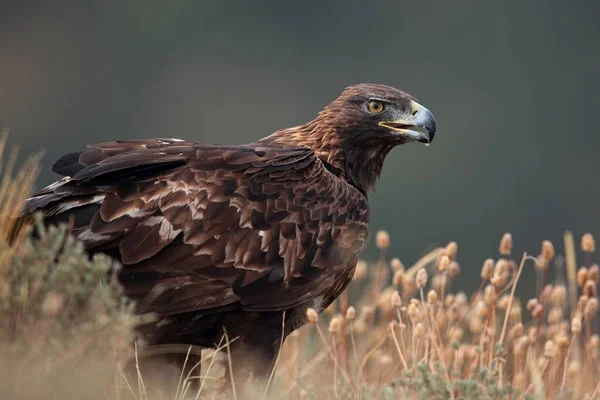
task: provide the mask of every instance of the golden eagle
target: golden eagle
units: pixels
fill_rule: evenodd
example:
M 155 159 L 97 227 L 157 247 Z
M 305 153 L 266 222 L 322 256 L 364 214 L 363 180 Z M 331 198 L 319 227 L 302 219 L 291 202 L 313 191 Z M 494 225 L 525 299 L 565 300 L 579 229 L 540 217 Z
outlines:
M 367 194 L 379 176 L 385 156 L 394 146 L 413 141 L 431 143 L 436 129 L 433 115 L 410 95 L 392 87 L 374 84 L 360 84 L 349 87 L 309 123 L 279 131 L 255 142 L 240 146 L 204 144 L 169 138 L 110 142 L 91 145 L 84 151 L 67 154 L 54 163 L 53 171 L 64 177 L 27 200 L 23 213 L 42 211 L 47 224 L 70 222 L 73 234 L 90 254 L 102 252 L 121 262 L 119 277 L 127 296 L 135 300 L 140 312 L 154 312 L 159 320 L 139 330 L 149 345 L 180 344 L 214 347 L 227 331 L 228 338 L 237 338 L 231 345 L 233 375 L 244 377 L 252 370 L 255 376 L 269 375 L 282 338 L 306 323 L 306 308 L 322 311 L 349 285 L 358 257 L 367 237 L 369 214 Z

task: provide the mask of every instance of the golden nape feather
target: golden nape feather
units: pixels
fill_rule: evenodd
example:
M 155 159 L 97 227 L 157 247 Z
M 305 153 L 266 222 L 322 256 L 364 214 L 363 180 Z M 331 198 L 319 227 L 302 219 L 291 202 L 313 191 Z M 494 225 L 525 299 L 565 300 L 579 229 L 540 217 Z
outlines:
M 121 262 L 119 276 L 127 296 L 136 300 L 139 313 L 152 312 L 159 316 L 156 321 L 140 327 L 140 333 L 148 345 L 181 344 L 214 347 L 221 341 L 224 331 L 238 339 L 231 344 L 233 376 L 239 379 L 253 370 L 255 376 L 268 377 L 282 339 L 306 322 L 306 308 L 325 309 L 346 287 L 354 273 L 357 257 L 367 238 L 369 215 L 367 196 L 381 170 L 385 156 L 394 146 L 415 140 L 430 143 L 436 130 L 432 114 L 410 95 L 385 85 L 361 84 L 350 87 L 313 120 L 299 127 L 281 130 L 254 143 L 238 146 L 213 145 L 173 139 L 159 139 L 109 142 L 90 146 L 85 151 L 67 154 L 56 162 L 52 170 L 64 177 L 26 201 L 24 214 L 42 211 L 46 224 L 71 223 L 72 232 L 90 254 L 101 252 Z

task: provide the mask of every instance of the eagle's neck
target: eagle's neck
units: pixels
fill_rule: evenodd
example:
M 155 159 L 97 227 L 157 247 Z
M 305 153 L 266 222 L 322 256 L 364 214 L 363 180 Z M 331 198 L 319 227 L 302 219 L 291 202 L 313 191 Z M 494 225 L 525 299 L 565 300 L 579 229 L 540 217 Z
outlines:
M 329 167 L 330 171 L 357 187 L 365 193 L 374 188 L 375 183 L 381 172 L 384 159 L 393 146 L 384 146 L 380 144 L 372 147 L 359 143 L 354 144 L 344 139 L 353 137 L 352 133 L 342 132 L 319 118 L 302 125 L 278 131 L 258 142 L 264 144 L 285 146 L 301 146 L 309 148 Z

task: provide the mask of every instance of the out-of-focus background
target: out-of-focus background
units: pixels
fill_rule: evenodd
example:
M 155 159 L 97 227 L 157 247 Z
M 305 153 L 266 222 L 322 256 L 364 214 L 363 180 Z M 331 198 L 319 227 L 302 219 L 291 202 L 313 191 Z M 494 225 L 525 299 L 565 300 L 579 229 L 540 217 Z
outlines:
M 91 2 L 57 0 L 52 2 L 5 1 L 0 4 L 0 124 L 10 129 L 10 143 L 19 144 L 23 155 L 43 148 L 46 152 L 38 188 L 57 178 L 49 171 L 53 161 L 63 153 L 75 151 L 92 142 L 153 137 L 177 137 L 189 140 L 231 144 L 251 142 L 280 128 L 306 122 L 350 84 L 361 82 L 385 83 L 408 91 L 434 112 L 439 129 L 434 144 L 427 148 L 418 143 L 395 149 L 388 158 L 376 192 L 371 195 L 373 232 L 385 228 L 392 235 L 392 253 L 409 265 L 432 246 L 458 241 L 464 288 L 476 286 L 482 259 L 496 254 L 499 239 L 506 230 L 514 234 L 516 254 L 526 250 L 537 255 L 541 239 L 551 239 L 562 253 L 562 231 L 572 229 L 578 239 L 585 231 L 600 233 L 600 127 L 600 50 L 600 3 L 589 1 L 572 2 L 478 1 L 340 1 L 320 2 L 174 1 L 110 0 Z M 373 234 L 364 255 L 368 258 L 376 257 Z M 533 273 L 523 277 L 533 283 Z

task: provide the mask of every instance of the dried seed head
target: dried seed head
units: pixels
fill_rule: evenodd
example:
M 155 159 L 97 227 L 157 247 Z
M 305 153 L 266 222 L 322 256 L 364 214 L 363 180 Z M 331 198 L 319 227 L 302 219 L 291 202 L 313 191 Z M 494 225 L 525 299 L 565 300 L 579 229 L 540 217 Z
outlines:
M 589 279 L 585 282 L 583 289 L 583 293 L 587 296 L 591 298 L 596 296 L 597 288 L 596 284 L 593 280 Z
M 474 313 L 479 319 L 486 317 L 488 313 L 488 307 L 484 301 L 480 300 L 475 305 L 474 309 Z
M 447 244 L 443 252 L 444 255 L 448 256 L 449 260 L 455 260 L 456 258 L 457 253 L 458 249 L 458 246 L 456 242 L 452 241 Z
M 588 269 L 585 267 L 581 267 L 577 272 L 577 282 L 579 286 L 579 287 L 583 287 L 588 278 Z
M 591 297 L 588 301 L 585 307 L 584 312 L 584 317 L 585 317 L 587 321 L 591 321 L 594 317 L 598 311 L 598 299 L 595 297 Z
M 524 332 L 524 328 L 523 324 L 519 322 L 512 326 L 509 332 L 509 337 L 512 341 L 513 340 L 522 336 Z
M 520 356 L 524 354 L 529 344 L 529 340 L 527 336 L 522 336 L 514 342 L 514 346 L 513 351 L 516 356 Z
M 539 303 L 537 299 L 538 298 L 531 298 L 533 299 L 529 299 L 526 306 L 527 310 L 532 311 Z
M 551 340 L 547 340 L 544 346 L 544 356 L 548 358 L 553 358 L 556 354 L 556 348 L 555 343 Z
M 507 270 L 508 264 L 506 259 L 501 258 L 495 263 L 493 275 L 506 275 L 508 271 Z
M 346 319 L 350 320 L 351 321 L 355 319 L 356 315 L 356 311 L 355 307 L 351 306 L 349 306 L 346 312 Z
M 566 349 L 569 345 L 569 339 L 567 335 L 561 332 L 559 332 L 555 337 L 555 341 L 558 348 L 562 351 Z
M 317 312 L 312 308 L 308 308 L 306 311 L 306 315 L 309 323 L 314 324 L 316 324 L 318 321 L 319 317 Z
M 497 303 L 497 307 L 501 310 L 507 310 L 510 302 L 510 295 L 506 294 L 499 299 Z
M 447 271 L 449 267 L 450 261 L 449 257 L 446 255 L 442 255 L 439 261 L 438 266 L 438 270 L 441 272 L 445 272 Z
M 571 331 L 575 334 L 577 335 L 581 333 L 582 327 L 582 318 L 581 313 L 577 312 L 576 312 L 573 317 L 571 321 Z
M 583 252 L 590 253 L 595 252 L 595 241 L 593 235 L 590 233 L 586 233 L 582 236 L 581 241 L 581 248 Z
M 362 260 L 358 260 L 355 270 L 354 274 L 353 279 L 358 280 L 365 278 L 367 274 L 367 265 L 366 261 Z
M 542 246 L 541 255 L 543 259 L 549 262 L 553 260 L 555 256 L 554 246 L 553 245 L 550 241 L 546 240 L 542 241 Z
M 544 309 L 543 305 L 538 303 L 535 307 L 531 312 L 532 318 L 537 319 L 543 317 Z
M 379 363 L 383 366 L 387 366 L 392 364 L 393 360 L 391 356 L 388 354 L 382 354 L 379 359 Z
M 434 291 L 436 290 L 430 290 L 427 295 L 427 300 L 429 304 L 433 305 L 437 303 L 437 293 Z
M 550 301 L 552 305 L 557 306 L 564 306 L 566 303 L 567 295 L 567 291 L 566 286 L 561 284 L 562 285 L 557 285 L 553 287 L 552 292 L 550 295 Z
M 498 288 L 505 285 L 508 277 L 508 262 L 504 259 L 499 259 L 495 265 L 493 274 L 490 281 L 496 288 Z
M 600 350 L 600 336 L 597 334 L 595 334 L 591 336 L 589 342 L 589 347 L 592 352 L 594 352 L 598 351 L 599 348 Z
M 491 279 L 490 278 L 490 283 L 496 287 L 499 288 L 505 285 L 506 281 L 506 277 L 503 275 L 493 275 Z
M 580 362 L 576 360 L 572 360 L 569 364 L 567 370 L 567 371 L 570 376 L 573 376 L 579 374 L 581 370 L 581 366 Z
M 546 304 L 550 299 L 550 298 L 552 291 L 553 288 L 551 284 L 546 284 L 548 285 L 545 285 L 540 294 L 540 300 L 542 304 Z
M 462 328 L 458 326 L 454 326 L 449 330 L 448 335 L 448 337 L 450 342 L 459 342 L 462 340 L 464 333 Z
M 484 300 L 486 304 L 490 307 L 493 307 L 496 300 L 496 291 L 493 285 L 487 285 L 484 290 Z
M 447 279 L 447 275 L 445 274 L 438 274 L 434 275 L 431 281 L 431 287 L 437 291 L 442 292 L 446 286 Z
M 428 276 L 426 271 L 423 267 L 417 272 L 416 281 L 417 287 L 421 289 L 425 287 L 427 283 Z
M 540 336 L 540 332 L 537 327 L 530 327 L 528 330 L 527 334 L 528 340 L 530 344 L 536 343 L 539 336 Z
M 454 297 L 454 302 L 457 306 L 461 307 L 462 306 L 466 306 L 468 302 L 468 300 L 466 294 L 463 292 L 458 292 Z
M 513 242 L 511 233 L 505 233 L 502 238 L 500 242 L 499 249 L 499 253 L 504 256 L 508 256 L 511 254 Z
M 390 262 L 390 266 L 392 270 L 396 272 L 399 271 L 404 271 L 405 269 L 403 263 L 397 258 L 393 258 Z
M 451 261 L 449 266 L 448 271 L 449 276 L 453 278 L 457 277 L 460 273 L 460 267 L 457 261 Z
M 513 304 L 510 309 L 509 312 L 509 317 L 513 320 L 520 321 L 521 319 L 522 314 L 521 305 L 519 304 Z
M 46 295 L 42 304 L 42 312 L 46 315 L 54 317 L 58 315 L 62 311 L 65 301 L 64 295 L 56 292 L 50 292 L 46 294 Z
M 418 305 L 412 302 L 408 305 L 407 312 L 408 316 L 412 319 L 415 319 L 418 313 Z
M 544 357 L 544 356 L 540 356 L 536 359 L 537 369 L 539 370 L 543 370 L 547 362 L 547 358 Z
M 600 277 L 600 268 L 597 264 L 593 264 L 588 270 L 588 279 L 592 280 L 597 284 L 599 283 Z
M 337 333 L 340 331 L 341 323 L 341 318 L 340 316 L 336 316 L 332 318 L 329 325 L 329 332 L 333 333 Z
M 553 307 L 548 314 L 548 322 L 551 324 L 558 324 L 563 318 L 563 312 L 561 307 Z
M 387 231 L 381 230 L 377 232 L 376 237 L 376 247 L 381 250 L 386 249 L 390 247 L 391 243 L 390 237 Z
M 424 334 L 425 330 L 424 325 L 421 323 L 417 323 L 414 328 L 413 333 L 415 337 L 420 337 Z
M 402 284 L 402 292 L 404 296 L 408 297 L 412 296 L 415 289 L 415 281 L 414 276 L 410 275 L 406 275 L 403 277 Z
M 404 271 L 400 269 L 401 270 L 396 270 L 393 277 L 393 285 L 397 288 L 399 288 L 402 284 L 404 276 Z
M 391 303 L 392 307 L 396 308 L 400 308 L 402 305 L 402 301 L 400 296 L 398 292 L 396 291 L 394 291 L 391 296 Z
M 494 260 L 490 258 L 491 259 L 486 259 L 482 267 L 481 272 L 481 276 L 482 280 L 486 281 L 490 279 L 491 279 L 493 273 L 494 267 Z
M 469 330 L 470 330 L 472 334 L 477 335 L 477 334 L 481 333 L 482 327 L 482 323 L 480 319 L 478 318 L 470 318 L 469 321 Z

